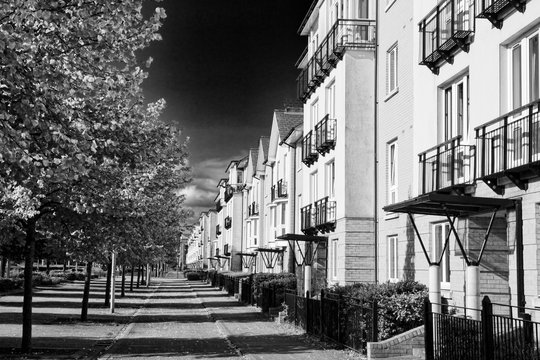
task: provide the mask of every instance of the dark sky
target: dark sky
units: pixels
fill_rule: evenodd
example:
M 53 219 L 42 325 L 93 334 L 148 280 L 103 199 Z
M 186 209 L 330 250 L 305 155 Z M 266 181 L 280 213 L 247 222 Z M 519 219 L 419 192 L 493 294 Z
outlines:
M 164 40 L 154 44 L 145 52 L 154 58 L 144 87 L 148 100 L 153 101 L 163 97 L 168 102 L 165 119 L 177 125 L 190 140 L 190 161 L 194 171 L 194 183 L 187 192 L 188 197 L 187 204 L 193 207 L 196 213 L 213 206 L 213 200 L 217 192 L 216 186 L 230 160 L 243 156 L 250 147 L 255 147 L 260 136 L 269 136 L 274 108 L 283 108 L 283 104 L 295 100 L 297 69 L 293 66 L 307 43 L 307 39 L 298 35 L 297 31 L 313 0 L 167 0 L 157 4 L 166 10 L 167 15 L 161 33 Z

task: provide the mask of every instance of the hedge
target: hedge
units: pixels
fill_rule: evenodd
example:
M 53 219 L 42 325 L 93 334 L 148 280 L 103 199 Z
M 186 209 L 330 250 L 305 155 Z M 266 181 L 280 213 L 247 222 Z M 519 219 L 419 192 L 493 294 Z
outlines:
M 402 281 L 395 283 L 372 284 L 362 283 L 351 285 L 333 287 L 325 290 L 337 295 L 341 295 L 357 299 L 366 304 L 370 304 L 376 301 L 378 308 L 378 327 L 380 340 L 384 340 L 401 333 L 419 326 L 423 324 L 423 307 L 424 299 L 428 297 L 428 290 L 426 286 L 414 281 Z M 349 306 L 345 305 L 342 315 L 346 319 Z
M 262 293 L 261 287 L 275 287 L 277 292 L 277 296 L 284 299 L 285 290 L 290 289 L 296 289 L 296 285 L 297 281 L 295 274 L 289 273 L 258 273 L 253 276 L 253 284 L 252 286 L 254 299 L 258 299 Z

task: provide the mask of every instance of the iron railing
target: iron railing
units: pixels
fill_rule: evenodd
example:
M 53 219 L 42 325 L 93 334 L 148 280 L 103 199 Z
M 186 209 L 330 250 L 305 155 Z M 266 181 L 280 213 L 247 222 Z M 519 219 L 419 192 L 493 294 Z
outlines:
M 317 49 L 314 49 L 313 54 L 300 74 L 297 79 L 297 90 L 298 98 L 304 102 L 324 80 L 329 74 L 331 70 L 342 58 L 347 49 L 375 49 L 376 39 L 376 28 L 374 20 L 358 20 L 338 19 Z
M 277 197 L 277 187 L 275 184 L 271 186 L 271 201 L 274 201 Z
M 469 45 L 472 40 L 472 35 L 475 29 L 474 14 L 474 0 L 445 0 L 437 5 L 419 24 L 420 38 L 420 64 L 428 66 L 433 72 L 438 73 L 438 68 L 442 62 L 446 61 L 452 63 L 452 58 L 459 48 L 468 52 Z
M 368 342 L 375 342 L 379 340 L 378 327 L 378 307 L 376 302 L 366 303 L 356 298 L 340 296 L 322 291 L 319 298 L 305 297 L 297 295 L 294 291 L 286 291 L 285 296 L 285 304 L 287 305 L 288 319 L 296 325 L 304 329 L 307 333 L 323 337 L 358 351 L 364 351 Z
M 252 202 L 249 206 L 248 204 L 248 216 L 255 216 L 259 215 L 259 207 L 257 203 L 256 202 Z
M 324 233 L 332 231 L 335 229 L 336 215 L 336 201 L 329 201 L 329 197 L 324 197 L 314 203 L 314 224 L 318 231 Z
M 476 133 L 478 157 L 478 178 L 483 178 L 531 164 L 540 160 L 540 120 L 539 116 L 540 102 L 539 100 L 519 108 L 475 129 Z
M 232 225 L 232 218 L 229 216 L 227 216 L 224 220 L 224 225 L 225 229 L 230 229 Z
M 300 209 L 302 210 L 301 211 L 301 230 L 304 234 L 308 235 L 310 234 L 312 235 L 316 233 L 316 230 L 314 221 L 314 217 L 312 211 L 312 205 L 310 204 Z
M 234 194 L 234 190 L 232 186 L 231 185 L 227 185 L 225 189 L 224 198 L 225 202 L 227 202 L 232 198 Z
M 216 210 L 218 213 L 222 210 L 223 206 L 221 203 L 221 199 L 217 201 L 216 202 Z
M 425 347 L 427 360 L 444 360 L 465 359 L 478 360 L 527 360 L 540 358 L 540 323 L 531 321 L 531 315 L 524 312 L 539 310 L 492 303 L 486 295 L 482 302 L 482 310 L 457 307 L 459 315 L 452 315 L 445 311 L 433 311 L 432 304 L 426 299 L 424 311 L 425 325 Z M 466 312 L 480 311 L 480 320 L 475 320 L 466 316 Z M 519 317 L 514 316 L 519 313 Z
M 308 167 L 312 165 L 318 158 L 318 152 L 316 151 L 315 142 L 313 138 L 313 132 L 309 131 L 304 137 L 302 141 L 302 162 L 308 166 Z
M 460 145 L 461 137 L 460 135 L 419 154 L 420 188 L 419 190 L 420 194 L 424 194 L 460 185 L 471 184 L 476 179 L 476 146 Z
M 527 0 L 476 0 L 477 7 L 476 12 L 478 18 L 485 18 L 489 20 L 496 28 L 500 29 L 502 26 L 502 22 L 505 16 L 508 15 L 511 9 L 516 9 L 521 12 L 524 12 Z
M 216 226 L 216 237 L 220 235 L 221 235 L 221 229 L 219 224 L 217 225 Z
M 336 119 L 330 119 L 328 114 L 315 126 L 316 140 L 316 150 L 322 155 L 326 154 L 331 150 L 335 148 L 336 138 Z
M 223 248 L 223 255 L 228 256 L 230 255 L 229 244 L 225 244 Z
M 280 179 L 277 183 L 277 197 L 280 198 L 286 198 L 288 195 L 287 187 L 287 183 L 284 179 Z

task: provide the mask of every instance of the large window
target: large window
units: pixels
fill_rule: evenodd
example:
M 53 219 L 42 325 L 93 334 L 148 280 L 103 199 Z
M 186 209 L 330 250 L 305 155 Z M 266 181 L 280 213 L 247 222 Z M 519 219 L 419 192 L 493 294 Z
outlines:
M 388 279 L 391 281 L 399 281 L 398 260 L 398 236 L 389 236 L 388 239 Z
M 394 93 L 398 90 L 398 46 L 396 42 L 387 52 L 386 57 L 386 92 L 388 96 Z
M 439 223 L 433 225 L 433 240 L 432 255 L 434 260 L 438 261 L 441 257 L 442 252 L 444 252 L 440 266 L 439 273 L 440 280 L 441 284 L 441 288 L 448 289 L 450 288 L 451 269 L 450 268 L 450 244 L 453 237 L 451 234 L 448 245 L 445 250 L 445 243 L 446 239 L 449 234 L 450 230 L 450 226 L 446 223 Z
M 387 145 L 388 158 L 387 165 L 387 173 L 388 195 L 388 204 L 393 204 L 397 202 L 398 196 L 398 190 L 397 169 L 398 153 L 397 140 L 392 142 Z
M 539 69 L 539 33 L 537 29 L 531 34 L 521 39 L 509 47 L 509 75 L 510 79 L 509 94 L 509 108 L 515 109 L 535 100 L 539 99 L 540 88 Z
M 318 200 L 318 172 L 316 171 L 310 174 L 310 197 L 309 202 L 312 203 Z
M 319 120 L 319 103 L 317 98 L 311 105 L 310 110 L 310 128 L 313 129 L 318 122 Z
M 325 195 L 329 197 L 330 198 L 334 198 L 335 196 L 335 163 L 333 159 L 332 161 L 328 162 L 325 167 Z
M 331 119 L 335 119 L 335 108 L 336 96 L 335 91 L 336 87 L 335 86 L 335 82 L 332 82 L 326 89 L 326 112 L 329 116 Z
M 443 89 L 443 93 L 444 99 L 443 103 L 442 130 L 442 141 L 449 140 L 457 136 L 461 136 L 464 142 L 468 142 L 469 138 L 469 75 L 461 76 L 454 82 Z

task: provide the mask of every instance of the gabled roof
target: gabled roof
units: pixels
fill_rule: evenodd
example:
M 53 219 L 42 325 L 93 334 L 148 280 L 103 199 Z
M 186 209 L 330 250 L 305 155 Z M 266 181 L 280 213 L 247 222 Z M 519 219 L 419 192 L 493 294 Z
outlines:
M 284 110 L 275 110 L 275 117 L 277 124 L 279 132 L 280 140 L 280 144 L 287 138 L 294 129 L 297 126 L 303 122 L 303 112 L 291 112 Z
M 263 158 L 262 156 L 263 165 L 267 160 L 268 158 L 268 153 L 270 138 L 268 137 L 261 137 L 260 140 L 260 148 L 262 151 Z M 262 153 L 258 154 L 261 155 L 261 154 Z
M 220 179 L 216 187 L 219 187 L 217 188 L 227 185 L 228 181 L 228 178 L 223 178 L 221 179 Z
M 238 169 L 242 170 L 246 168 L 248 163 L 248 156 L 245 156 L 245 157 L 239 160 L 238 159 L 237 165 L 237 169 Z
M 257 166 L 258 162 L 258 149 L 254 148 L 253 148 L 249 150 L 249 154 L 250 160 L 249 162 L 252 170 L 252 174 L 248 174 L 252 176 L 256 175 Z

